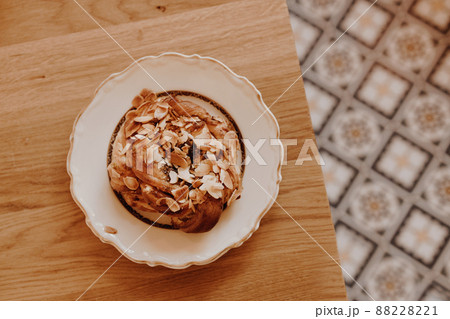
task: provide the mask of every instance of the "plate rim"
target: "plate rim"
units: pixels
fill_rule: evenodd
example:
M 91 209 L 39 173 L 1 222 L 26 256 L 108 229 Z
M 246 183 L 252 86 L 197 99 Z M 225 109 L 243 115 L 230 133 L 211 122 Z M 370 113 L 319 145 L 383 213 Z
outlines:
M 279 193 L 279 187 L 282 180 L 281 167 L 284 160 L 284 147 L 280 140 L 280 127 L 276 118 L 270 109 L 264 102 L 261 93 L 251 81 L 246 77 L 237 74 L 222 62 L 212 57 L 195 54 L 188 55 L 171 51 L 155 55 L 145 56 L 136 60 L 120 72 L 112 73 L 98 85 L 90 102 L 84 107 L 80 111 L 74 121 L 69 139 L 70 145 L 66 161 L 66 169 L 70 179 L 70 191 L 72 198 L 85 216 L 85 223 L 91 230 L 95 236 L 99 238 L 102 243 L 113 245 L 121 254 L 121 255 L 138 264 L 146 264 L 151 267 L 162 266 L 173 269 L 184 269 L 194 265 L 205 265 L 213 262 L 225 254 L 231 249 L 239 247 L 253 235 L 259 228 L 262 219 L 274 204 Z M 83 206 L 78 200 L 74 191 L 74 179 L 72 175 L 70 163 L 74 144 L 74 136 L 76 127 L 80 118 L 89 107 L 95 99 L 99 91 L 105 84 L 129 71 L 135 65 L 142 68 L 139 63 L 145 60 L 152 59 L 157 59 L 165 56 L 176 56 L 184 58 L 195 58 L 201 60 L 208 60 L 217 64 L 223 68 L 233 76 L 243 81 L 255 91 L 259 101 L 274 124 L 276 128 L 276 138 L 279 142 L 280 150 L 280 159 L 277 169 L 277 178 L 273 195 L 268 204 L 259 215 L 256 222 L 247 234 L 235 243 L 223 249 L 216 254 L 209 258 L 201 261 L 189 261 L 179 265 L 169 263 L 160 261 L 152 261 L 134 258 L 127 253 L 128 247 L 124 252 L 114 241 L 104 238 L 93 226 L 90 217 Z

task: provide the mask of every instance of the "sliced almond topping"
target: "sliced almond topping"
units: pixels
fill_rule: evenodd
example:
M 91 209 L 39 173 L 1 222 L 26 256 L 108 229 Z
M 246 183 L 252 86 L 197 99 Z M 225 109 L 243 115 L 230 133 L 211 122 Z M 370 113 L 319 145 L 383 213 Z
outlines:
M 221 168 L 220 175 L 220 179 L 221 181 L 227 188 L 232 189 L 233 189 L 233 184 L 231 178 L 229 174 L 226 170 L 222 169 Z
M 125 152 L 122 150 L 124 149 L 122 144 L 119 142 L 116 144 L 118 154 L 121 155 L 123 155 Z
M 183 127 L 184 125 L 183 121 L 179 120 L 175 120 L 170 123 L 173 125 L 179 127 Z
M 195 170 L 195 175 L 197 176 L 201 176 L 208 175 L 211 171 L 212 170 L 211 165 L 208 164 L 204 162 L 203 162 L 198 165 L 198 166 Z
M 214 175 L 206 175 L 202 177 L 202 184 L 199 189 L 202 190 L 206 191 L 213 197 L 217 199 L 222 197 L 223 193 L 224 186 L 220 183 L 217 180 L 216 176 Z
M 220 167 L 219 169 L 218 165 L 213 165 L 212 168 L 214 173 L 218 174 L 220 171 Z
M 197 188 L 201 186 L 202 184 L 203 183 L 199 180 L 195 180 L 192 184 L 193 187 Z
M 143 124 L 142 127 L 151 131 L 153 131 L 155 128 L 155 126 L 151 124 L 146 123 L 148 124 Z
M 112 167 L 110 165 L 109 169 L 111 176 L 111 178 L 120 178 L 121 175 Z
M 157 167 L 158 169 L 162 169 L 163 167 L 167 165 L 167 162 L 163 160 L 162 160 L 158 162 Z
M 172 145 L 176 145 L 178 139 L 178 135 L 174 132 L 169 130 L 165 130 L 162 134 L 162 138 L 163 140 L 168 142 L 172 144 Z
M 156 119 L 160 120 L 165 117 L 168 113 L 169 104 L 158 104 L 155 110 L 154 115 Z
M 145 116 L 142 116 L 134 118 L 134 120 L 135 122 L 146 123 L 152 120 L 153 118 L 153 116 L 149 115 Z
M 209 160 L 214 162 L 216 161 L 216 157 L 213 153 L 209 152 L 207 152 L 206 155 Z
M 135 137 L 140 140 L 144 139 L 145 137 L 145 136 L 140 134 L 136 134 Z
M 132 190 L 136 190 L 139 186 L 139 183 L 136 178 L 128 176 L 126 177 L 124 177 L 124 183 L 128 188 Z
M 213 137 L 212 136 L 209 130 L 205 124 L 202 129 L 191 133 L 197 139 L 204 139 L 209 140 Z
M 146 128 L 142 127 L 138 130 L 137 134 L 143 135 L 145 136 L 149 134 L 152 131 Z
M 186 159 L 181 156 L 178 152 L 173 151 L 172 153 L 171 151 L 171 156 L 170 156 L 172 164 L 176 165 L 182 168 L 187 168 L 189 165 Z
M 170 171 L 169 174 L 170 179 L 169 183 L 171 184 L 175 184 L 178 180 L 178 176 L 176 172 L 174 171 Z
M 162 130 L 164 130 L 167 124 L 168 116 L 167 116 L 162 120 L 156 125 Z
M 194 204 L 198 204 L 204 201 L 206 192 L 198 189 L 194 189 L 189 192 L 189 197 Z
M 144 99 L 140 96 L 136 96 L 132 101 L 132 105 L 133 107 L 137 107 L 142 104 L 143 100 Z
M 223 139 L 226 140 L 236 139 L 238 138 L 236 133 L 233 131 L 229 131 L 224 135 Z
M 190 146 L 186 144 L 187 145 L 184 145 L 181 149 L 183 152 L 187 154 L 189 152 Z
M 154 92 L 152 92 L 148 89 L 145 88 L 141 90 L 140 95 L 145 98 L 147 96 L 153 93 Z
M 189 133 L 184 130 L 182 130 L 181 134 L 178 139 L 179 143 L 182 144 L 186 142 L 187 142 L 187 141 L 189 137 Z M 172 123 L 173 125 L 173 122 Z
M 188 166 L 187 168 L 180 168 L 182 167 L 178 168 L 178 174 L 179 178 L 183 179 L 184 180 L 189 183 L 192 183 L 194 181 L 193 178 L 194 176 L 191 174 L 190 174 Z
M 191 209 L 194 213 L 195 211 L 195 207 L 192 201 L 193 200 L 189 200 L 189 209 Z
M 127 152 L 126 156 L 124 157 L 126 158 L 125 161 L 125 165 L 130 168 L 133 166 L 133 159 L 132 152 Z
M 217 150 L 224 150 L 225 148 L 223 144 L 218 140 L 216 139 L 212 139 L 209 143 L 210 146 Z
M 200 120 L 201 119 L 196 116 L 191 116 L 193 117 L 186 117 L 184 118 L 186 122 L 199 122 Z
M 173 212 L 179 211 L 180 209 L 180 207 L 178 203 L 172 198 L 168 197 L 164 197 L 157 200 L 156 203 L 158 205 L 165 205 Z
M 230 166 L 229 162 L 225 160 L 221 160 L 217 161 L 217 164 L 221 169 L 228 170 Z
M 158 144 L 153 144 L 149 146 L 146 151 L 146 162 L 149 164 L 155 162 L 159 163 L 160 162 L 163 160 L 163 156 L 160 153 L 160 148 Z
M 117 229 L 114 228 L 109 226 L 104 226 L 104 231 L 107 233 L 111 234 L 115 234 L 117 233 Z
M 153 92 L 147 89 L 143 89 L 140 94 L 144 99 L 144 100 L 149 101 L 154 101 L 156 98 L 156 94 Z
M 171 192 L 174 197 L 176 201 L 181 202 L 185 201 L 188 198 L 189 194 L 189 190 L 188 186 L 185 185 L 176 189 Z
M 141 125 L 140 123 L 137 123 L 133 121 L 130 121 L 125 127 L 125 134 L 126 138 L 128 138 L 140 129 Z

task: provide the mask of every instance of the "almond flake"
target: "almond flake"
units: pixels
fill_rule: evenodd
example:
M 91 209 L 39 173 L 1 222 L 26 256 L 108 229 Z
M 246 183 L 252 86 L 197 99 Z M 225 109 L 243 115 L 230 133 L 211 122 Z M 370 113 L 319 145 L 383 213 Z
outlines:
M 228 170 L 230 166 L 229 162 L 224 160 L 221 160 L 217 161 L 217 164 L 221 169 Z
M 142 140 L 146 137 L 144 135 L 136 134 L 135 137 L 140 140 Z
M 189 209 L 190 209 L 195 212 L 195 207 L 192 201 L 193 200 L 189 200 Z
M 132 105 L 133 107 L 137 107 L 142 104 L 143 100 L 144 99 L 140 96 L 136 96 L 132 101 Z
M 137 131 L 140 129 L 141 125 L 140 123 L 137 123 L 133 121 L 130 121 L 125 127 L 125 132 L 126 138 L 130 137 L 132 135 Z
M 162 135 L 163 137 L 161 138 L 165 141 L 169 142 L 173 145 L 176 145 L 178 139 L 178 135 L 172 131 L 168 130 L 165 130 Z
M 167 165 L 168 163 L 163 160 L 161 160 L 160 162 L 159 160 L 157 167 L 158 169 L 162 169 L 162 167 Z
M 170 156 L 171 160 L 171 163 L 178 166 L 182 168 L 187 168 L 189 165 L 185 158 L 184 158 L 177 152 L 173 151 Z
M 180 135 L 178 139 L 179 143 L 184 144 L 186 141 L 187 143 L 188 137 L 189 139 L 189 134 L 184 130 L 180 131 L 182 132 L 181 137 Z M 173 125 L 173 122 L 172 123 Z
M 231 178 L 229 174 L 226 170 L 222 169 L 221 168 L 220 175 L 220 179 L 221 181 L 227 188 L 232 189 L 233 189 L 233 184 Z
M 216 156 L 212 153 L 208 151 L 206 155 L 208 159 L 214 162 L 216 161 Z
M 198 176 L 203 176 L 208 175 L 211 171 L 211 166 L 208 164 L 203 162 L 198 165 L 198 166 L 195 170 L 195 175 Z
M 125 148 L 123 148 L 120 152 L 121 155 L 124 155 L 129 150 L 132 145 L 133 144 L 129 141 L 127 141 Z
M 151 124 L 147 123 L 148 124 L 143 124 L 142 127 L 149 130 L 153 131 L 155 128 L 155 126 Z
M 168 197 L 165 197 L 158 199 L 156 202 L 157 205 L 165 205 L 173 212 L 179 211 L 180 210 L 180 206 L 179 205 L 173 198 Z
M 223 144 L 218 140 L 216 139 L 214 139 L 210 141 L 209 145 L 212 147 L 217 150 L 224 150 L 225 148 Z
M 160 120 L 166 116 L 168 112 L 169 105 L 167 104 L 158 104 L 155 110 L 154 115 L 156 119 Z
M 175 184 L 178 180 L 178 176 L 176 172 L 174 171 L 170 171 L 169 174 L 170 179 L 169 183 L 171 184 Z
M 114 228 L 109 226 L 105 226 L 104 229 L 105 232 L 111 234 L 115 234 L 117 233 L 117 229 Z
M 202 202 L 204 198 L 206 192 L 202 191 L 198 189 L 194 189 L 189 191 L 189 197 L 193 203 L 197 204 Z
M 225 187 L 220 183 L 218 182 L 216 177 L 213 175 L 206 175 L 202 177 L 202 184 L 199 189 L 202 190 L 206 191 L 213 197 L 217 199 L 222 197 L 223 193 L 222 191 Z
M 134 120 L 135 122 L 146 123 L 152 120 L 153 118 L 154 117 L 149 115 L 147 116 L 142 116 L 134 118 Z
M 147 148 L 146 153 L 146 160 L 148 164 L 155 162 L 159 162 L 163 160 L 163 156 L 159 153 L 160 147 L 156 144 L 152 144 L 151 146 Z
M 125 178 L 123 179 L 124 183 L 128 188 L 132 190 L 136 190 L 139 186 L 139 183 L 136 178 L 128 176 L 127 177 L 123 177 Z
M 112 178 L 120 178 L 121 176 L 115 169 L 110 166 L 111 179 Z
M 186 200 L 187 199 L 189 194 L 189 190 L 188 186 L 184 185 L 184 186 L 178 188 L 171 191 L 171 192 L 174 197 L 176 201 L 181 202 Z
M 184 180 L 189 183 L 192 183 L 194 181 L 193 178 L 194 177 L 189 171 L 189 167 L 185 168 L 180 168 L 182 167 L 178 168 L 178 177 Z
M 187 122 L 198 122 L 201 120 L 196 116 L 192 116 L 194 117 L 186 117 L 183 119 Z
M 199 180 L 195 180 L 192 184 L 193 187 L 197 188 L 201 186 L 202 184 L 203 183 Z

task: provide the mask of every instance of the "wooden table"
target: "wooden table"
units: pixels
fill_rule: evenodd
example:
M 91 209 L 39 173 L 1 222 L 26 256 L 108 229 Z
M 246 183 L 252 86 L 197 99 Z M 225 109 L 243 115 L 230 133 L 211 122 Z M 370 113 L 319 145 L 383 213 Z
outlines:
M 84 215 L 71 198 L 65 162 L 69 146 L 68 140 L 75 117 L 91 100 L 96 86 L 111 73 L 122 70 L 131 63 L 130 59 L 72 0 L 56 1 L 1 1 L 0 72 L 0 133 L 0 230 L 0 299 L 76 299 L 120 255 L 116 249 L 99 241 L 84 224 Z M 135 58 L 170 51 L 211 56 L 221 60 L 236 72 L 249 78 L 262 93 L 266 104 L 270 105 L 300 74 L 286 5 L 283 0 L 257 1 L 193 1 L 169 0 L 150 3 L 146 1 L 93 1 L 79 1 Z M 340 267 L 275 204 L 253 237 L 240 248 L 232 250 L 212 264 L 178 270 L 136 264 L 122 257 L 86 294 L 82 299 L 207 300 L 308 300 L 345 299 L 346 295 Z M 281 127 L 282 138 L 297 138 L 299 146 L 289 146 L 288 165 L 283 167 L 283 180 L 278 201 L 323 247 L 333 257 L 338 260 L 334 231 L 320 166 L 309 161 L 304 166 L 294 166 L 302 141 L 314 137 L 301 79 L 272 107 Z

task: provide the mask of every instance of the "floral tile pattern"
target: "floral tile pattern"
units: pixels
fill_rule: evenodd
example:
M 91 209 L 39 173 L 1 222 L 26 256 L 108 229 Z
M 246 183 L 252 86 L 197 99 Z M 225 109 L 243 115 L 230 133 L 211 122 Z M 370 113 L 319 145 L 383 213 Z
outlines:
M 310 81 L 304 81 L 304 86 L 308 93 L 308 102 L 310 109 L 310 113 L 315 115 L 312 115 L 312 123 L 315 131 L 317 135 L 323 127 L 326 122 L 329 118 L 331 114 L 337 106 L 339 102 L 339 99 L 330 93 L 321 88 Z
M 448 93 L 450 92 L 450 47 L 448 47 L 446 51 L 440 60 L 437 64 L 434 71 L 430 77 L 430 82 L 439 88 Z
M 364 157 L 371 153 L 379 141 L 380 135 L 380 127 L 377 121 L 366 112 L 359 110 L 354 110 L 350 109 L 336 116 L 335 129 L 331 136 L 335 144 L 353 156 L 358 157 Z
M 373 298 L 381 300 L 450 300 L 450 0 L 288 0 L 298 56 L 304 73 L 303 78 L 317 140 L 325 164 L 323 170 L 334 222 L 349 300 L 369 300 Z
M 442 287 L 437 284 L 434 284 L 428 288 L 425 292 L 423 296 L 420 300 L 427 301 L 446 301 L 450 300 L 450 293 L 446 289 Z
M 434 209 L 439 211 L 446 217 L 450 218 L 450 167 L 446 166 L 438 167 L 434 172 L 430 174 L 429 182 L 427 184 L 428 186 L 425 191 L 425 197 L 428 202 Z
M 357 279 L 363 267 L 375 249 L 376 245 L 361 234 L 353 230 L 341 222 L 336 225 L 336 234 L 338 241 L 338 247 L 340 254 L 340 260 L 342 267 L 347 271 L 343 273 L 345 281 L 348 285 L 352 285 L 355 283 L 353 279 Z
M 416 207 L 413 207 L 408 216 L 404 221 L 393 241 L 394 245 L 395 245 L 421 262 L 428 266 L 432 266 L 442 248 L 447 241 L 450 233 L 449 228 L 442 223 L 427 214 Z
M 352 167 L 346 163 L 325 150 L 320 152 L 325 163 L 323 170 L 324 177 L 326 184 L 326 188 L 329 200 L 331 205 L 337 206 L 348 188 L 355 177 L 357 173 L 356 169 Z
M 385 148 L 381 153 L 374 165 L 374 169 L 378 172 L 407 190 L 412 190 L 425 168 L 431 157 L 429 153 L 420 148 L 416 145 L 397 134 L 394 134 L 390 139 Z
M 421 27 L 416 24 L 406 24 L 396 29 L 395 29 L 387 39 L 387 43 L 386 54 L 391 58 L 392 62 L 402 66 L 415 72 L 419 72 L 423 68 L 427 66 L 433 58 L 435 54 L 435 41 L 425 27 Z
M 408 103 L 405 103 L 405 106 L 408 110 L 405 116 L 405 121 L 412 134 L 418 139 L 424 139 L 433 142 L 438 142 L 444 139 L 448 136 L 448 130 L 450 126 L 450 104 L 446 96 L 441 96 L 441 94 L 423 92 Z
M 357 77 L 361 69 L 363 57 L 359 50 L 353 46 L 349 45 L 347 41 L 344 40 L 337 42 L 333 45 L 334 40 L 321 46 L 321 52 L 326 52 L 317 62 L 314 66 L 315 70 L 323 77 L 328 79 L 333 85 L 345 88 Z
M 301 62 L 303 62 L 319 38 L 322 32 L 320 29 L 305 21 L 300 18 L 296 15 L 291 13 L 290 16 L 291 25 L 294 31 L 297 54 Z
M 412 265 L 409 264 L 402 259 L 388 256 L 381 259 L 368 280 L 367 286 L 371 294 L 375 300 L 410 300 L 417 286 L 419 279 L 419 275 Z
M 443 32 L 449 31 L 450 23 L 450 2 L 446 0 L 416 0 L 412 6 L 410 12 L 427 23 L 435 27 L 439 30 Z
M 355 221 L 360 225 L 364 225 L 376 232 L 384 232 L 398 216 L 398 211 L 400 208 L 400 201 L 391 187 L 388 186 L 379 182 L 368 181 L 360 185 L 358 189 L 352 197 L 352 201 L 349 210 Z
M 369 9 L 371 10 L 370 14 L 363 14 L 370 7 L 372 2 L 365 0 L 356 0 L 351 6 L 347 11 L 347 12 L 340 24 L 340 27 L 343 31 L 348 29 L 347 34 L 352 36 L 360 41 L 370 47 L 374 47 L 377 43 L 381 36 L 388 26 L 392 18 L 392 15 L 381 7 L 376 7 Z
M 365 78 L 355 96 L 362 101 L 384 115 L 391 118 L 399 107 L 404 98 L 408 92 L 411 86 L 410 82 L 384 67 L 376 63 L 369 72 L 366 78 Z

